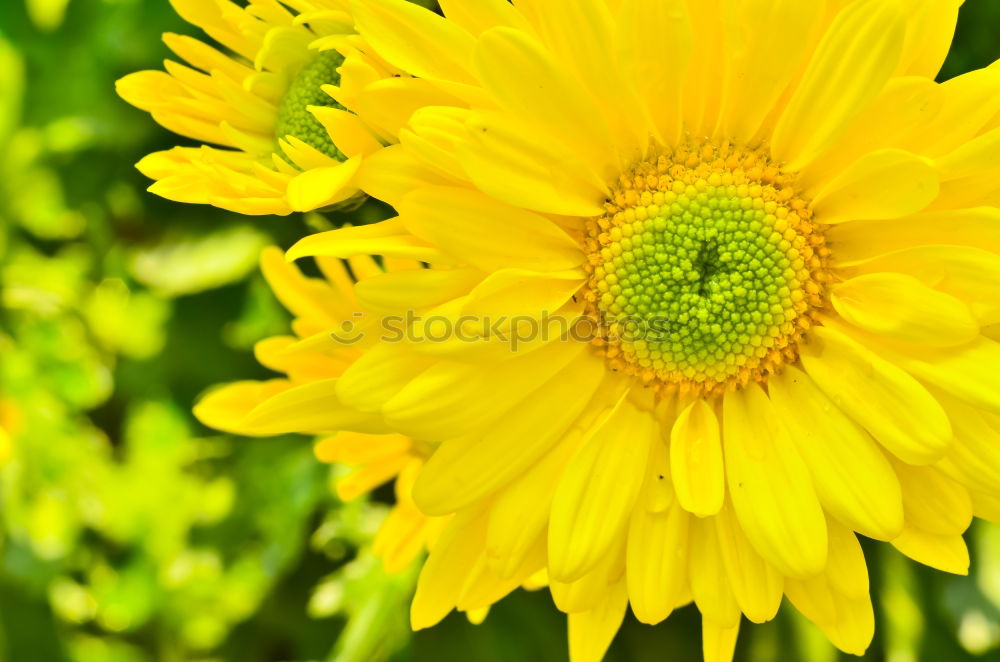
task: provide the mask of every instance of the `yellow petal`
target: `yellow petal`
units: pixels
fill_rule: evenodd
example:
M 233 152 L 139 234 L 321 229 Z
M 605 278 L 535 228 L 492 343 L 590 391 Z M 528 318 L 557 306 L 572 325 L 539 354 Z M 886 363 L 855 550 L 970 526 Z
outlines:
M 979 492 L 971 492 L 970 495 L 972 499 L 976 516 L 995 524 L 1000 523 L 1000 496 L 993 492 L 989 493 Z
M 864 553 L 856 535 L 852 530 L 833 521 L 828 521 L 830 544 L 827 566 L 824 573 L 831 588 L 848 598 L 856 599 L 867 598 L 870 590 L 869 577 Z
M 725 479 L 719 425 L 714 412 L 702 399 L 696 399 L 682 411 L 674 423 L 671 434 L 670 455 L 671 476 L 677 497 L 684 509 L 700 517 L 715 515 L 722 507 L 725 491 Z
M 467 138 L 466 123 L 469 117 L 469 110 L 462 108 L 430 106 L 420 108 L 414 112 L 407 126 L 401 130 L 399 136 L 400 142 L 411 155 L 442 175 L 463 183 L 470 181 L 455 153 L 456 145 Z
M 363 157 L 356 156 L 336 166 L 308 170 L 294 178 L 289 184 L 288 198 L 293 210 L 302 212 L 314 210 L 341 202 L 357 193 L 357 186 L 351 184 Z
M 898 346 L 891 349 L 880 346 L 879 351 L 890 356 L 903 368 L 916 377 L 943 390 L 968 404 L 996 413 L 1000 413 L 1000 372 L 996 368 L 1000 363 L 1000 343 L 981 336 L 975 341 L 963 347 L 923 351 L 918 353 L 911 353 Z
M 800 175 L 800 181 L 804 189 L 810 190 L 832 178 L 863 156 L 874 151 L 890 148 L 904 149 L 922 156 L 932 156 L 925 149 L 930 138 L 925 130 L 939 115 L 946 96 L 940 86 L 932 80 L 918 77 L 892 78 L 868 108 L 864 110 L 836 142 L 807 166 Z M 954 131 L 945 126 L 942 131 Z
M 314 454 L 319 461 L 326 463 L 341 463 L 353 466 L 389 457 L 408 454 L 414 442 L 405 436 L 396 434 L 374 435 L 351 432 L 340 432 L 335 435 L 317 442 L 314 448 Z
M 194 408 L 193 412 L 200 422 L 208 426 L 223 431 L 246 436 L 269 436 L 274 433 L 255 426 L 247 425 L 245 421 L 248 414 L 260 403 L 279 393 L 292 387 L 292 383 L 283 379 L 266 381 L 251 381 L 235 382 L 213 390 L 204 396 Z
M 415 510 L 397 505 L 390 511 L 380 528 L 372 544 L 372 553 L 381 559 L 387 573 L 396 574 L 407 569 L 424 550 L 425 541 L 427 533 L 427 518 Z
M 384 343 L 378 344 L 365 352 L 344 371 L 337 384 L 337 395 L 344 404 L 363 412 L 376 413 L 411 381 L 429 368 L 432 362 L 425 357 L 409 351 L 398 343 Z
M 839 224 L 827 230 L 826 236 L 831 246 L 835 246 L 838 264 L 849 264 L 890 252 L 925 245 L 948 245 L 973 247 L 1000 254 L 1000 209 L 993 207 L 979 207 L 969 209 L 932 211 L 902 219 L 892 219 L 876 222 L 863 221 Z
M 272 291 L 285 308 L 298 318 L 306 319 L 318 327 L 331 328 L 350 316 L 353 311 L 346 299 L 322 280 L 304 276 L 298 268 L 285 260 L 280 249 L 269 247 L 262 252 L 260 260 L 261 270 Z
M 979 325 L 966 305 L 958 299 L 930 288 L 914 277 L 898 273 L 872 273 L 853 278 L 833 287 L 831 300 L 835 309 L 847 322 L 864 330 L 898 341 L 941 347 L 960 345 L 971 341 L 979 335 Z
M 439 515 L 455 511 L 501 487 L 523 473 L 556 443 L 575 421 L 604 376 L 604 363 L 588 356 L 575 361 L 539 389 L 514 414 L 497 422 L 483 436 L 445 441 L 435 452 L 425 466 L 414 488 L 414 499 L 425 513 Z
M 1000 149 L 1000 128 L 996 128 L 970 141 L 937 161 L 937 166 L 941 173 L 942 186 L 940 197 L 935 206 L 939 208 L 976 206 L 981 205 L 997 206 L 997 196 L 1000 186 L 997 182 L 1000 168 L 995 157 Z
M 690 519 L 690 547 L 688 557 L 691 589 L 695 603 L 705 619 L 725 628 L 738 627 L 741 613 L 725 568 L 715 523 L 710 519 Z
M 725 67 L 725 30 L 723 18 L 722 0 L 687 0 L 687 10 L 690 16 L 693 30 L 693 52 L 687 70 L 682 94 L 685 129 L 692 136 L 710 135 L 718 124 L 722 90 L 722 85 L 705 83 L 717 79 Z
M 561 271 L 579 266 L 586 259 L 578 243 L 545 217 L 497 201 L 481 193 L 467 189 L 439 187 L 423 189 L 413 192 L 405 198 L 400 208 L 406 227 L 415 235 L 457 258 L 487 272 L 507 268 L 519 268 L 540 271 Z
M 573 432 L 497 495 L 491 510 L 487 544 L 487 558 L 499 576 L 511 576 L 539 535 L 544 533 L 549 517 L 550 506 L 560 477 L 579 445 L 581 434 Z
M 599 606 L 611 588 L 621 582 L 625 569 L 625 547 L 624 540 L 620 540 L 608 551 L 597 565 L 580 578 L 568 583 L 563 583 L 550 579 L 549 588 L 553 601 L 558 609 L 566 613 L 587 612 Z
M 517 8 L 535 24 L 537 33 L 558 62 L 565 64 L 573 77 L 579 79 L 597 102 L 615 137 L 614 142 L 626 158 L 631 158 L 648 143 L 648 130 L 642 121 L 637 101 L 632 89 L 625 86 L 615 45 L 615 11 L 603 0 L 519 0 Z
M 246 425 L 274 434 L 291 433 L 312 434 L 340 430 L 349 430 L 372 433 L 383 433 L 388 431 L 380 417 L 353 410 L 342 404 L 336 394 L 337 378 L 297 386 L 281 392 L 258 405 L 246 418 Z
M 339 108 L 322 106 L 308 106 L 307 108 L 320 122 L 327 131 L 334 144 L 343 154 L 350 158 L 358 156 L 369 156 L 382 148 L 382 144 L 372 135 L 358 115 Z
M 841 332 L 827 326 L 812 330 L 813 342 L 801 348 L 801 360 L 806 372 L 835 405 L 856 422 L 868 430 L 877 441 L 901 459 L 913 464 L 928 464 L 942 457 L 951 438 L 951 428 L 944 410 L 928 391 L 901 368 L 881 358 Z
M 588 164 L 582 162 L 569 150 L 547 140 L 544 133 L 523 122 L 518 122 L 501 113 L 481 111 L 473 114 L 468 123 L 469 139 L 456 145 L 458 156 L 466 172 L 478 188 L 493 197 L 513 205 L 540 212 L 570 216 L 597 216 L 604 212 L 603 204 L 607 197 L 607 190 L 604 182 Z
M 636 90 L 645 107 L 650 122 L 664 144 L 673 145 L 680 140 L 683 128 L 683 100 L 682 91 L 686 74 L 693 52 L 693 32 L 685 0 L 625 0 L 618 19 L 618 46 L 622 56 L 623 74 Z
M 900 63 L 896 75 L 924 76 L 930 79 L 936 78 L 950 49 L 958 18 L 959 8 L 965 0 L 915 0 L 904 4 L 909 15 L 906 38 Z
M 902 496 L 896 476 L 882 452 L 867 433 L 824 394 L 809 377 L 796 368 L 788 366 L 782 374 L 772 376 L 768 383 L 769 392 L 777 414 L 787 427 L 789 435 L 808 467 L 824 510 L 853 529 L 878 540 L 891 540 L 901 531 L 903 524 Z
M 665 512 L 674 502 L 675 491 L 671 478 L 670 460 L 668 444 L 662 440 L 655 440 L 652 446 L 646 479 L 641 500 L 646 510 L 655 513 Z
M 723 85 L 722 108 L 720 120 L 720 134 L 744 144 L 753 137 L 801 66 L 811 44 L 809 37 L 823 16 L 823 3 L 795 0 L 727 0 L 723 15 L 726 22 L 726 53 L 728 64 Z M 798 35 L 795 39 L 787 39 L 790 34 Z
M 357 175 L 358 186 L 368 194 L 395 207 L 400 203 L 404 196 L 414 190 L 427 186 L 443 186 L 457 183 L 437 170 L 431 168 L 419 161 L 401 145 L 392 145 L 381 150 L 365 159 Z
M 622 623 L 628 601 L 628 594 L 623 580 L 609 590 L 599 606 L 590 611 L 571 614 L 568 616 L 569 650 L 571 662 L 600 662 L 615 636 Z
M 740 391 L 727 393 L 723 401 L 723 439 L 729 491 L 736 515 L 747 537 L 761 556 L 785 575 L 800 577 L 819 572 L 826 564 L 827 540 L 825 519 L 807 469 L 799 454 L 779 425 L 773 405 L 759 386 L 752 385 Z
M 428 107 L 444 106 L 458 113 L 465 110 L 463 102 L 431 81 L 417 78 L 403 77 L 381 79 L 367 86 L 357 102 L 356 111 L 367 123 L 375 125 L 392 136 L 401 137 L 401 132 L 413 119 L 419 110 Z
M 831 522 L 830 535 L 829 564 L 823 573 L 803 580 L 786 580 L 785 593 L 796 608 L 819 627 L 835 646 L 847 653 L 862 656 L 873 638 L 875 625 L 871 600 L 868 593 L 868 580 L 863 553 L 853 533 Z
M 287 259 L 296 260 L 306 256 L 325 256 L 345 259 L 359 255 L 379 255 L 387 257 L 406 258 L 435 263 L 448 261 L 437 249 L 423 241 L 407 233 L 400 219 L 395 218 L 375 224 L 356 227 L 348 227 L 307 236 L 295 244 L 286 254 Z
M 462 313 L 482 321 L 509 319 L 500 328 L 516 328 L 518 323 L 526 318 L 542 319 L 559 310 L 576 295 L 585 282 L 586 274 L 581 270 L 553 273 L 541 273 L 519 269 L 501 269 L 487 277 L 470 292 L 462 308 Z M 533 335 L 539 325 L 526 324 L 526 334 Z
M 921 211 L 937 197 L 939 190 L 938 174 L 929 160 L 901 150 L 888 149 L 868 153 L 846 169 L 816 195 L 813 204 L 817 219 L 824 223 L 833 224 L 862 219 L 877 220 L 904 217 Z
M 1000 301 L 996 295 L 1000 282 L 1000 255 L 980 247 L 965 246 L 927 245 L 909 248 L 882 255 L 844 269 L 845 274 L 866 273 L 878 271 L 893 271 L 907 274 L 922 281 L 930 287 L 950 295 L 964 302 L 978 322 L 984 326 L 1000 322 Z M 983 239 L 984 247 L 988 247 L 989 235 L 988 230 Z
M 729 504 L 714 519 L 724 566 L 736 600 L 741 610 L 751 622 L 762 623 L 773 619 L 777 613 L 783 594 L 783 578 L 774 567 L 761 558 L 747 539 L 732 510 Z
M 600 111 L 577 79 L 559 65 L 537 40 L 522 31 L 502 27 L 492 29 L 483 34 L 478 43 L 475 60 L 480 79 L 506 111 L 527 122 L 542 126 L 550 138 L 561 142 L 602 175 L 611 175 L 615 162 L 615 150 L 607 124 L 603 122 Z
M 596 428 L 570 463 L 557 489 L 552 508 L 549 530 L 549 560 L 551 577 L 563 581 L 571 581 L 583 575 L 598 562 L 615 540 L 623 534 L 631 508 L 635 504 L 644 480 L 650 445 L 658 433 L 656 420 L 647 412 L 637 409 L 627 400 L 620 403 L 613 413 Z
M 929 100 L 927 104 L 932 112 L 910 125 L 896 127 L 891 134 L 899 136 L 898 146 L 926 156 L 939 157 L 949 154 L 983 133 L 989 122 L 1000 109 L 1000 103 L 995 92 L 1000 80 L 1000 68 L 994 66 L 963 74 L 938 85 L 936 97 Z
M 485 608 L 473 610 L 466 612 L 466 616 L 471 625 L 480 625 L 485 621 L 491 608 L 487 607 Z
M 417 269 L 390 273 L 384 273 L 357 283 L 355 292 L 360 303 L 365 310 L 383 314 L 400 314 L 434 307 L 468 294 L 483 278 L 483 273 L 473 269 Z
M 800 83 L 777 125 L 772 140 L 772 152 L 792 170 L 799 169 L 834 142 L 850 124 L 878 95 L 898 65 L 905 35 L 905 21 L 898 3 L 890 0 L 859 0 L 841 10 L 819 44 Z
M 907 526 L 929 534 L 940 535 L 960 535 L 970 526 L 973 515 L 973 507 L 967 490 L 958 483 L 945 475 L 934 467 L 916 467 L 897 461 L 894 466 L 902 489 L 904 510 Z
M 458 596 L 455 607 L 461 611 L 471 611 L 490 607 L 540 571 L 544 571 L 546 551 L 543 536 L 539 536 L 528 555 L 523 560 L 521 565 L 512 576 L 506 578 L 496 575 L 491 569 L 483 553 L 477 555 L 476 561 Z M 483 515 L 480 519 L 488 519 L 488 515 Z
M 957 478 L 971 489 L 989 493 L 993 492 L 1000 493 L 1000 455 L 997 451 L 1000 447 L 1000 416 L 990 414 L 964 404 L 954 399 L 938 395 L 949 415 L 954 432 L 953 444 L 945 458 L 937 466 L 951 476 Z
M 438 78 L 460 82 L 476 83 L 471 71 L 472 55 L 476 40 L 462 28 L 425 8 L 402 0 L 353 0 L 351 7 L 358 30 L 381 57 L 417 77 L 434 79 Z
M 431 627 L 439 622 L 455 607 L 461 592 L 471 571 L 475 568 L 483 552 L 486 519 L 480 510 L 470 510 L 451 520 L 441 535 L 424 564 L 419 577 L 415 595 L 411 604 L 410 614 L 411 626 L 415 630 Z
M 651 624 L 659 623 L 668 617 L 678 603 L 687 585 L 689 515 L 676 503 L 664 512 L 654 513 L 643 507 L 634 507 L 628 533 L 626 566 L 628 592 L 633 613 L 640 622 Z
M 739 633 L 739 620 L 733 627 L 725 627 L 717 625 L 702 617 L 702 642 L 704 662 L 732 662 Z
M 334 353 L 308 352 L 296 351 L 300 345 L 295 337 L 287 336 L 269 338 L 254 344 L 254 355 L 261 365 L 277 372 L 283 372 L 294 382 L 299 383 L 337 377 L 350 365 L 351 357 Z M 297 325 L 303 325 L 304 320 L 297 320 Z
M 506 0 L 440 0 L 439 3 L 445 16 L 450 20 L 460 25 L 473 34 L 477 36 L 486 30 L 498 26 L 508 26 L 523 29 L 528 27 L 528 23 L 520 13 Z
M 557 341 L 587 342 L 591 339 L 588 330 L 575 328 L 580 312 L 579 304 L 568 304 L 561 309 L 540 317 L 522 317 L 508 318 L 491 314 L 470 315 L 465 313 L 465 306 L 470 302 L 471 296 L 465 296 L 429 310 L 420 315 L 389 316 L 383 319 L 389 339 L 406 341 L 413 350 L 427 356 L 464 363 L 479 363 L 502 362 L 527 354 Z
M 181 17 L 187 22 L 200 27 L 215 40 L 238 53 L 248 59 L 252 60 L 258 45 L 252 37 L 234 28 L 225 10 L 226 5 L 214 3 L 205 3 L 200 0 L 170 0 L 170 3 Z
M 913 527 L 907 526 L 899 537 L 892 541 L 893 546 L 908 557 L 918 562 L 941 571 L 959 575 L 967 575 L 970 564 L 969 552 L 963 537 L 957 534 L 947 535 L 939 535 L 925 532 Z
M 494 365 L 462 364 L 440 361 L 409 383 L 384 405 L 383 412 L 387 420 L 400 431 L 421 439 L 448 439 L 483 430 L 510 410 L 589 348 L 584 343 L 550 342 L 541 348 Z
M 254 65 L 257 71 L 297 71 L 312 57 L 308 46 L 310 34 L 300 26 L 278 26 L 267 30 L 263 38 L 261 45 L 254 59 Z
M 337 496 L 343 501 L 351 501 L 363 495 L 367 494 L 396 477 L 405 467 L 413 461 L 412 457 L 396 455 L 364 464 L 339 480 L 336 485 Z

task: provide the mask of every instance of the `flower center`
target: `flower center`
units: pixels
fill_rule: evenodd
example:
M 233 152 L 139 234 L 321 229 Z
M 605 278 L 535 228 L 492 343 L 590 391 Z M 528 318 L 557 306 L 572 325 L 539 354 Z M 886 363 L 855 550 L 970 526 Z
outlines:
M 344 59 L 337 51 L 330 50 L 318 53 L 296 74 L 279 104 L 275 135 L 280 141 L 290 134 L 330 157 L 341 161 L 345 160 L 344 155 L 339 151 L 331 140 L 325 128 L 307 108 L 311 106 L 319 106 L 343 108 L 322 89 L 323 85 L 339 83 L 338 67 L 343 63 Z
M 769 161 L 764 151 L 707 144 L 686 146 L 652 156 L 621 177 L 608 200 L 606 215 L 588 220 L 586 246 L 589 256 L 588 313 L 600 323 L 601 336 L 597 342 L 612 370 L 626 372 L 666 392 L 716 393 L 765 379 L 783 364 L 797 358 L 797 344 L 816 319 L 824 298 L 825 266 L 829 251 L 805 201 L 795 191 L 793 178 Z

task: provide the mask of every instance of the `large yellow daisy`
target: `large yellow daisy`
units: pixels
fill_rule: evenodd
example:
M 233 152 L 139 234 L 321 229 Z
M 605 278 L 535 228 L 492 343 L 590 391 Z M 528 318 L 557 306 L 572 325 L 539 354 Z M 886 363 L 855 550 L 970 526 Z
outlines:
M 411 613 L 415 628 L 431 626 L 453 609 L 479 610 L 546 568 L 555 604 L 569 615 L 570 649 L 574 661 L 600 659 L 629 607 L 640 621 L 655 624 L 692 599 L 703 615 L 705 659 L 729 660 L 742 618 L 762 623 L 774 617 L 784 596 L 845 652 L 862 653 L 874 628 L 866 566 L 857 535 L 889 542 L 912 559 L 949 572 L 966 573 L 970 561 L 962 536 L 974 514 L 1000 521 L 1000 83 L 1000 66 L 935 84 L 954 29 L 959 0 L 442 0 L 445 18 L 399 0 L 359 0 L 351 5 L 359 33 L 382 59 L 458 102 L 430 105 L 403 89 L 400 104 L 417 109 L 398 130 L 398 143 L 368 157 L 358 173 L 361 188 L 395 206 L 400 216 L 373 227 L 342 229 L 302 240 L 290 257 L 416 259 L 435 268 L 374 275 L 356 287 L 360 304 L 381 320 L 358 346 L 318 335 L 311 349 L 333 355 L 349 346 L 364 351 L 325 391 L 298 384 L 257 408 L 253 427 L 309 430 L 302 420 L 344 429 L 364 414 L 433 449 L 412 490 L 416 505 L 429 516 L 451 517 L 424 567 Z
M 119 80 L 118 92 L 126 101 L 148 112 L 165 128 L 204 145 L 197 147 L 179 147 L 145 157 L 137 167 L 155 181 L 150 191 L 175 201 L 213 205 L 244 214 L 286 214 L 339 205 L 343 207 L 361 199 L 354 179 L 363 157 L 379 148 L 385 133 L 376 120 L 366 126 L 350 111 L 355 88 L 399 74 L 378 58 L 364 54 L 367 49 L 355 31 L 347 0 L 253 0 L 244 7 L 227 0 L 170 0 L 180 15 L 219 43 L 219 48 L 185 35 L 165 34 L 165 43 L 184 63 L 168 60 L 163 71 L 142 71 Z

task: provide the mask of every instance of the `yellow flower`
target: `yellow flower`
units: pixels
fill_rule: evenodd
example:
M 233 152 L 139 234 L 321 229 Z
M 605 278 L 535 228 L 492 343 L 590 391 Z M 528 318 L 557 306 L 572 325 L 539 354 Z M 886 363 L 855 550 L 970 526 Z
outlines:
M 365 54 L 366 47 L 355 33 L 348 0 L 295 0 L 283 4 L 275 0 L 253 0 L 244 8 L 228 0 L 170 0 L 180 15 L 220 44 L 221 49 L 188 36 L 164 34 L 166 44 L 184 63 L 168 60 L 165 71 L 142 71 L 119 80 L 117 90 L 126 101 L 148 112 L 165 128 L 205 145 L 198 147 L 179 147 L 145 157 L 137 167 L 155 181 L 150 191 L 175 201 L 213 205 L 243 214 L 285 214 L 335 206 L 349 206 L 361 201 L 355 179 L 364 156 L 381 148 L 379 126 L 364 125 L 350 112 L 352 87 L 394 75 L 380 59 Z
M 1000 520 L 1000 183 L 1000 65 L 939 84 L 933 81 L 949 47 L 960 1 L 954 0 L 519 0 L 441 0 L 445 18 L 400 0 L 357 0 L 352 7 L 360 35 L 381 57 L 422 84 L 396 89 L 397 108 L 411 109 L 393 144 L 367 158 L 358 178 L 363 190 L 397 207 L 398 219 L 306 237 L 289 257 L 411 259 L 435 268 L 378 274 L 355 287 L 362 308 L 382 317 L 353 348 L 362 353 L 326 392 L 298 385 L 257 407 L 251 428 L 309 431 L 315 422 L 363 432 L 369 415 L 411 439 L 439 441 L 413 485 L 414 502 L 427 516 L 450 517 L 422 571 L 411 613 L 415 628 L 432 626 L 453 609 L 478 611 L 544 570 L 556 605 L 569 615 L 570 653 L 575 662 L 601 659 L 629 605 L 640 622 L 656 623 L 692 600 L 702 613 L 705 658 L 730 660 L 742 616 L 757 624 L 774 618 L 784 595 L 843 651 L 860 654 L 870 644 L 874 626 L 867 571 L 857 535 L 887 541 L 913 559 L 948 572 L 967 573 L 969 559 L 962 535 L 975 515 Z M 362 120 L 379 111 L 366 87 L 357 96 Z
M 256 355 L 263 365 L 286 376 L 275 380 L 236 382 L 211 391 L 195 408 L 195 415 L 206 425 L 238 435 L 263 436 L 292 432 L 323 434 L 348 426 L 365 432 L 341 432 L 319 439 L 314 448 L 318 460 L 357 468 L 337 482 L 337 493 L 342 500 L 350 501 L 394 479 L 397 499 L 373 543 L 373 552 L 383 560 L 388 572 L 400 572 L 409 566 L 437 537 L 448 518 L 428 518 L 417 509 L 412 500 L 412 486 L 432 448 L 399 434 L 391 434 L 376 414 L 339 412 L 334 404 L 337 379 L 361 354 L 350 342 L 356 332 L 353 325 L 362 323 L 352 288 L 355 277 L 361 281 L 385 271 L 367 256 L 350 260 L 350 273 L 339 259 L 317 260 L 326 279 L 308 278 L 285 260 L 280 249 L 270 248 L 261 257 L 262 271 L 279 299 L 295 317 L 292 326 L 295 335 L 269 338 L 257 344 Z M 283 426 L 261 425 L 258 420 L 300 405 L 305 394 L 324 405 L 307 419 L 298 418 Z M 416 261 L 395 260 L 384 265 L 393 273 L 421 267 Z M 329 331 L 342 333 L 345 343 L 337 347 Z

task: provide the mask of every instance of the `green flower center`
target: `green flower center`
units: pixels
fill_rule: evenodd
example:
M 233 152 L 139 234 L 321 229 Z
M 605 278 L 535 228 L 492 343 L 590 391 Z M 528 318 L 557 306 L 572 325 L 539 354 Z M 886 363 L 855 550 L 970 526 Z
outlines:
M 279 140 L 291 135 L 330 157 L 342 161 L 346 158 L 332 142 L 325 128 L 307 108 L 313 106 L 343 108 L 321 88 L 325 85 L 340 83 L 338 69 L 345 59 L 336 51 L 329 50 L 318 53 L 296 74 L 279 104 L 275 136 Z
M 607 214 L 590 222 L 587 242 L 591 272 L 588 295 L 592 314 L 602 322 L 601 345 L 613 368 L 640 376 L 646 382 L 676 389 L 708 392 L 761 379 L 794 355 L 794 346 L 813 321 L 811 313 L 821 304 L 825 249 L 821 234 L 814 229 L 807 207 L 796 195 L 791 180 L 759 153 L 709 145 L 683 148 L 642 163 L 620 180 L 609 201 Z

